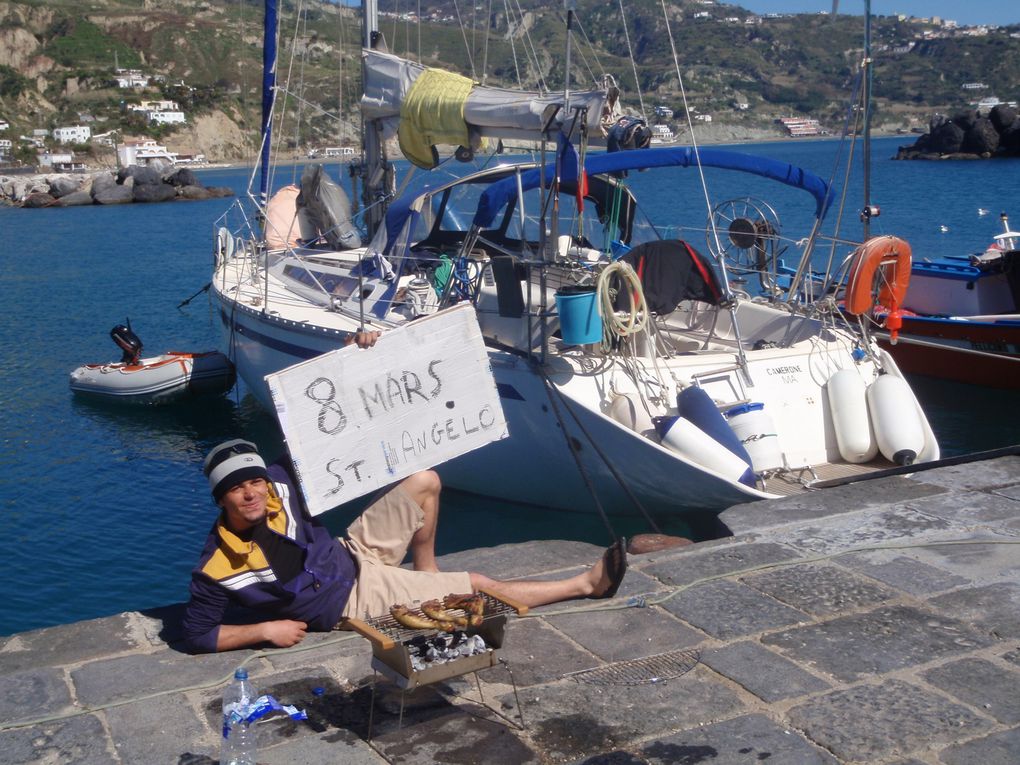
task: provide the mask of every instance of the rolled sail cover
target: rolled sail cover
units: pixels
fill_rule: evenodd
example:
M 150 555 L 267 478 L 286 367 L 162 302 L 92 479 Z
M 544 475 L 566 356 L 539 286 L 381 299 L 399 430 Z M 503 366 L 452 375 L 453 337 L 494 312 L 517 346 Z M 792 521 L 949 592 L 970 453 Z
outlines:
M 357 248 L 361 246 L 361 237 L 351 218 L 351 208 L 350 203 L 343 189 L 330 179 L 321 165 L 315 164 L 305 166 L 302 174 L 300 194 L 297 199 L 298 208 L 304 210 L 312 224 L 331 247 L 341 250 Z
M 464 121 L 482 136 L 535 141 L 541 140 L 545 125 L 544 112 L 551 105 L 563 103 L 563 93 L 544 95 L 535 92 L 474 85 L 464 104 Z M 394 55 L 372 50 L 362 50 L 366 63 L 365 88 L 361 103 L 364 120 L 382 120 L 390 136 L 396 131 L 403 102 L 415 81 L 425 71 L 425 67 Z M 570 107 L 587 107 L 587 126 L 590 139 L 604 139 L 605 128 L 617 118 L 607 88 L 570 92 Z M 552 137 L 564 123 L 568 123 L 573 116 L 561 109 L 550 127 Z

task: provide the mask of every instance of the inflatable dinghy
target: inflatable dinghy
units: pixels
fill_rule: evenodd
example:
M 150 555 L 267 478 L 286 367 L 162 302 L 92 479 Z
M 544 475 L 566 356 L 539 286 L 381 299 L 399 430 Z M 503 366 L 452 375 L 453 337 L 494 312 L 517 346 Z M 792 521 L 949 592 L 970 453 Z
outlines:
M 82 365 L 70 373 L 70 387 L 73 392 L 118 401 L 147 404 L 167 403 L 195 395 L 211 395 L 225 393 L 233 387 L 236 377 L 235 365 L 223 354 L 216 351 L 198 353 L 172 352 L 149 358 L 140 358 L 142 343 L 127 326 L 117 325 L 111 332 L 111 336 L 124 353 L 121 362 Z

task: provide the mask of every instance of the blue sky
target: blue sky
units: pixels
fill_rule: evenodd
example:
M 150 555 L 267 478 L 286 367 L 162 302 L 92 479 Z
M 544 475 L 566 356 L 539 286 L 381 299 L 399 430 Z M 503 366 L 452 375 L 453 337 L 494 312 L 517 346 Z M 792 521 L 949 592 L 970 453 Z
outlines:
M 895 15 L 901 13 L 915 17 L 938 16 L 968 25 L 989 24 L 1020 24 L 1020 3 L 1015 0 L 968 0 L 964 2 L 957 0 L 871 0 L 872 13 L 876 15 Z M 758 13 L 777 12 L 800 12 L 831 11 L 831 0 L 730 0 L 736 4 Z M 864 0 L 839 0 L 839 13 L 864 15 Z

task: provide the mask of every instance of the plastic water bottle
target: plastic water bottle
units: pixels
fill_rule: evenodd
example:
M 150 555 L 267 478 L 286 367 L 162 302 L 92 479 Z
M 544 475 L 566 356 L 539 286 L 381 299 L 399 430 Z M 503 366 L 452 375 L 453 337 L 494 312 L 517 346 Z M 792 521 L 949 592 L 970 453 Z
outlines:
M 252 703 L 255 701 L 255 693 L 248 679 L 247 671 L 243 668 L 238 668 L 235 672 L 233 681 L 224 690 L 222 706 L 223 710 L 223 723 L 220 765 L 256 765 L 256 748 L 255 731 L 246 720 Z

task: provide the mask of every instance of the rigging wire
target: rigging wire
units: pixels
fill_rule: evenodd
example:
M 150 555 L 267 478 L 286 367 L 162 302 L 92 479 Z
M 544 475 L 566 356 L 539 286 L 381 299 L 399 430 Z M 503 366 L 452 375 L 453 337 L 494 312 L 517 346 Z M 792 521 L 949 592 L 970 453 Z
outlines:
M 638 97 L 642 119 L 647 123 L 647 116 L 645 107 L 636 63 L 629 34 L 627 20 L 623 0 L 618 0 L 623 28 L 628 51 L 628 55 L 631 63 L 635 82 L 635 87 Z M 675 57 L 675 48 L 674 50 L 674 59 Z M 679 75 L 679 66 L 677 68 Z
M 300 14 L 297 25 L 302 27 L 302 38 L 304 42 L 299 68 L 298 92 L 304 95 L 304 75 L 308 54 L 307 14 Z M 304 98 L 298 104 L 294 131 L 295 150 L 300 152 L 301 142 L 301 129 L 304 113 Z M 296 184 L 298 164 L 294 162 L 291 166 L 291 182 Z M 297 31 L 294 38 L 297 39 Z
M 461 32 L 471 71 L 471 76 L 472 80 L 476 80 L 475 65 L 474 66 L 473 52 L 468 42 L 466 33 L 460 13 L 458 0 L 454 0 L 453 2 L 458 22 Z
M 296 48 L 296 43 L 303 15 L 305 11 L 304 0 L 300 0 L 295 11 L 295 21 L 291 41 L 290 56 L 288 64 L 287 75 L 285 81 L 288 83 L 292 81 Z M 276 156 L 280 156 L 283 143 L 283 125 L 287 109 L 287 90 L 283 90 L 284 98 L 280 106 L 280 111 L 276 110 L 276 100 L 274 96 L 273 115 L 277 123 L 274 133 L 276 138 Z M 275 177 L 275 167 L 271 167 L 269 173 L 269 189 L 273 189 Z M 276 89 L 278 93 L 281 89 L 277 85 Z
M 530 33 L 530 30 L 525 22 L 525 13 L 520 4 L 520 0 L 512 0 L 516 8 L 520 18 L 519 28 L 522 32 L 526 51 L 529 56 L 529 60 L 532 64 L 536 73 L 538 88 L 541 93 L 545 94 L 548 90 L 542 71 L 540 60 Z
M 582 26 L 580 20 L 579 15 L 575 14 L 574 19 L 574 23 L 577 27 L 583 40 L 595 59 L 596 64 L 601 70 L 601 65 L 598 59 L 597 54 Z M 590 65 L 582 47 L 579 44 L 575 50 L 582 60 L 583 67 L 587 70 L 589 76 L 590 82 L 597 82 L 599 79 Z M 604 69 L 601 74 L 605 74 Z
M 241 72 L 241 79 L 240 83 L 241 91 L 241 111 L 242 115 L 247 115 L 249 110 L 248 93 L 249 88 L 248 75 L 249 67 L 244 65 L 243 61 L 239 61 Z M 246 4 L 243 0 L 239 0 L 239 7 L 240 31 L 242 40 L 246 40 L 246 27 L 247 17 L 245 12 L 246 8 Z M 246 157 L 246 164 L 252 165 L 256 164 L 250 152 L 252 145 L 246 140 L 242 143 L 249 152 Z
M 710 212 L 712 208 L 703 167 L 700 160 L 700 154 L 696 138 L 684 81 L 680 68 L 675 42 L 672 32 L 666 7 L 665 0 L 660 0 L 673 59 L 675 69 L 677 76 L 693 151 L 696 159 L 696 163 L 704 197 L 706 207 Z M 710 225 L 711 233 L 716 245 L 716 252 L 722 252 L 722 248 L 713 216 L 710 216 Z
M 394 0 L 394 7 L 393 24 L 391 38 L 394 48 L 394 53 L 396 49 L 396 41 L 399 39 L 397 35 L 399 18 L 400 16 L 400 0 Z
M 512 54 L 518 86 L 523 90 L 524 86 L 520 71 L 515 39 L 512 16 L 507 0 L 503 0 L 504 8 L 506 14 L 508 27 L 508 35 L 510 42 Z
M 711 213 L 712 206 L 695 133 L 685 86 L 679 63 L 675 41 L 664 0 L 660 0 L 664 20 L 672 54 L 691 140 L 691 146 L 696 162 L 706 208 L 709 214 L 709 224 L 717 253 L 723 253 L 715 218 Z M 729 281 L 729 275 L 724 263 L 720 263 L 718 270 L 729 309 L 736 347 L 738 366 L 745 378 L 747 384 L 753 384 L 749 376 L 747 359 L 741 338 L 736 314 L 737 306 Z M 817 221 L 813 232 L 819 227 Z
M 345 33 L 344 14 L 341 8 L 337 8 L 337 30 L 338 44 L 337 67 L 338 72 L 337 79 L 337 132 L 341 145 L 346 145 L 346 133 L 343 118 L 344 79 L 346 74 L 346 69 L 344 65 L 345 41 Z
M 483 54 L 482 75 L 481 84 L 485 86 L 487 78 L 487 64 L 491 34 L 492 0 L 487 0 L 487 4 L 486 15 L 484 20 L 485 26 L 485 34 L 483 40 Z

